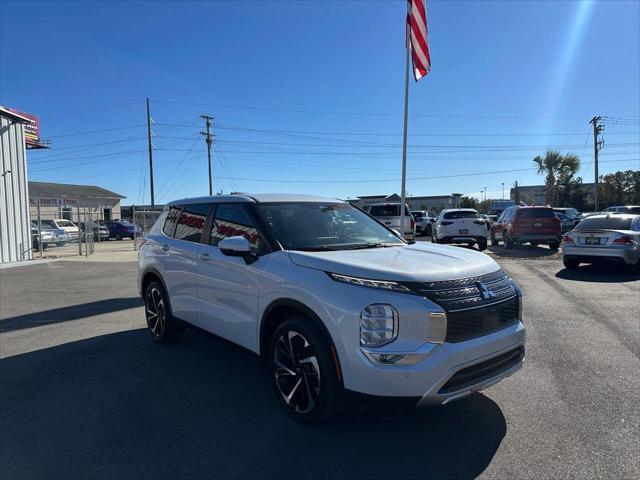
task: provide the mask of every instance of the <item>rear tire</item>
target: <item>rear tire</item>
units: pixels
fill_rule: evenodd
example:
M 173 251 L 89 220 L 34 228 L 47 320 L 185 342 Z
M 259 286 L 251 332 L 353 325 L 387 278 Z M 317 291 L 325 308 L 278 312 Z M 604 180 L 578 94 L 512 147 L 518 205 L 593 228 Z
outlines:
M 565 267 L 566 268 L 570 270 L 577 270 L 579 266 L 579 262 L 575 260 L 569 259 L 563 259 L 563 263 Z
M 484 251 L 487 247 L 487 240 L 481 238 L 478 242 L 478 250 L 480 251 Z
M 549 248 L 554 251 L 559 249 L 560 243 L 556 241 L 557 242 L 553 242 L 549 243 Z
M 336 416 L 345 407 L 340 397 L 341 387 L 333 357 L 332 346 L 320 329 L 303 317 L 292 317 L 278 326 L 271 339 L 268 352 L 269 375 L 278 402 L 291 418 L 298 422 L 308 424 L 324 422 Z
M 161 283 L 157 281 L 153 281 L 146 287 L 144 300 L 145 304 L 145 314 L 147 323 L 147 327 L 152 339 L 158 343 L 165 344 L 177 343 L 182 340 L 185 330 L 185 324 L 181 321 L 173 317 L 168 297 Z

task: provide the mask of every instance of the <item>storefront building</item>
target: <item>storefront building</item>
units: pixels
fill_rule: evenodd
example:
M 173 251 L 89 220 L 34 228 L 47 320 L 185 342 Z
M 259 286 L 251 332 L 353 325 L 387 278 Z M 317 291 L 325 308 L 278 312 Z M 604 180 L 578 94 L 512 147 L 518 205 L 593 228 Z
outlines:
M 29 206 L 32 219 L 54 219 L 61 218 L 76 222 L 84 221 L 85 218 L 90 218 L 96 221 L 121 219 L 121 207 L 120 203 L 124 196 L 97 186 L 65 184 L 44 182 L 29 182 Z

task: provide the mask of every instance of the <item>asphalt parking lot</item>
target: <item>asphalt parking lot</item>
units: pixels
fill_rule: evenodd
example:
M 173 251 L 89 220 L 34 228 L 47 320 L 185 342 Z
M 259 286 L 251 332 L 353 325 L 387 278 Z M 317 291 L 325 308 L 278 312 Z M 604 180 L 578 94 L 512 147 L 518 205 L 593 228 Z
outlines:
M 528 330 L 527 361 L 521 372 L 481 394 L 443 407 L 416 409 L 398 416 L 365 410 L 322 427 L 307 427 L 292 423 L 276 405 L 260 359 L 239 347 L 199 331 L 189 331 L 181 344 L 172 347 L 153 344 L 144 329 L 143 310 L 135 287 L 136 262 L 62 261 L 0 270 L 0 405 L 0 471 L 3 479 L 141 478 L 394 478 L 640 478 L 640 275 L 609 268 L 583 267 L 575 273 L 563 269 L 561 261 L 549 251 L 526 252 L 526 247 L 518 253 L 529 258 L 507 258 L 497 249 L 492 254 L 525 291 L 524 316 Z

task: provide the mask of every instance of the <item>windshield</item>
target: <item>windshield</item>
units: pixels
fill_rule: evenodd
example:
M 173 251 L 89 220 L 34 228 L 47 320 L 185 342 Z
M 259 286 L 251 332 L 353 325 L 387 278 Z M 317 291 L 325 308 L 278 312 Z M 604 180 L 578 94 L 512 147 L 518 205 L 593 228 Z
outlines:
M 51 220 L 42 220 L 41 223 L 42 227 L 48 228 L 52 228 L 56 229 L 58 228 L 56 224 Z
M 455 211 L 453 212 L 448 212 L 443 215 L 443 218 L 448 220 L 452 219 L 475 218 L 480 218 L 480 216 L 477 212 L 471 211 Z
M 257 210 L 263 222 L 283 247 L 288 250 L 305 250 L 310 251 L 339 250 L 400 245 L 404 244 L 396 235 L 364 213 L 347 203 L 308 203 L 266 203 L 257 205 Z
M 578 231 L 601 230 L 630 230 L 633 217 L 617 216 L 609 216 L 605 217 L 590 217 L 583 220 L 574 229 Z
M 549 208 L 526 208 L 517 210 L 517 218 L 552 218 L 555 216 L 555 212 Z
M 71 222 L 67 220 L 57 220 L 57 223 L 59 227 L 75 227 L 75 225 Z

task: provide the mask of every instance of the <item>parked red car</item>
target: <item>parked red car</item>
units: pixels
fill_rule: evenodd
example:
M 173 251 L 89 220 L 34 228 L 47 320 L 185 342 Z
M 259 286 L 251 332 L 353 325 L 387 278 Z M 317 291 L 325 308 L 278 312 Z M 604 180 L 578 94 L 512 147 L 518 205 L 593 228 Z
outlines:
M 561 237 L 561 223 L 551 207 L 535 207 L 513 206 L 504 210 L 498 219 L 491 227 L 491 239 L 492 245 L 499 245 L 501 239 L 506 248 L 511 248 L 516 244 L 529 243 L 533 246 L 546 243 L 553 251 L 559 248 Z

